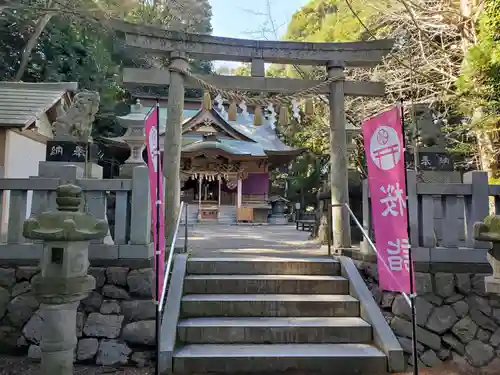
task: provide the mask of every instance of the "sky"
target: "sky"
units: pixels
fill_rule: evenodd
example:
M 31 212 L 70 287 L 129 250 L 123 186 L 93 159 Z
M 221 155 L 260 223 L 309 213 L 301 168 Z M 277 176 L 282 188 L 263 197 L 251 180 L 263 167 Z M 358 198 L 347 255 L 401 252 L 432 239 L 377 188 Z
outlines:
M 212 7 L 212 18 L 213 36 L 219 36 L 250 39 L 261 39 L 275 40 L 281 38 L 286 31 L 287 26 L 293 14 L 310 0 L 269 0 L 271 8 L 270 13 L 267 8 L 268 0 L 209 0 Z M 226 66 L 234 67 L 239 63 L 223 62 L 214 62 L 215 67 Z M 276 29 L 277 37 L 274 34 L 273 29 Z

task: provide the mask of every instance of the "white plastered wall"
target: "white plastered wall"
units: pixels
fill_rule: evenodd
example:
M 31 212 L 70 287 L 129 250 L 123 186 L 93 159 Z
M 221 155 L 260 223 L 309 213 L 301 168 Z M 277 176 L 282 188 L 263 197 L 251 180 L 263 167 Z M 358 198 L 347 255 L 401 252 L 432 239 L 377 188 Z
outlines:
M 39 162 L 45 160 L 45 143 L 37 141 L 11 130 L 7 130 L 5 144 L 5 155 L 4 178 L 27 178 L 38 175 L 38 168 Z M 4 204 L 2 229 L 7 229 L 8 217 L 10 198 L 10 192 L 5 192 L 4 199 Z M 33 191 L 28 191 L 26 213 L 26 218 L 30 216 Z

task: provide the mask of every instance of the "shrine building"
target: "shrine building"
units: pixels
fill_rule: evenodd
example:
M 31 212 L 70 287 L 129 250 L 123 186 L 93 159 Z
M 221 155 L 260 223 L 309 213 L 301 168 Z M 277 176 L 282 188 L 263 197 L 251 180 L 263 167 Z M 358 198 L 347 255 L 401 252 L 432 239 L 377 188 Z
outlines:
M 269 171 L 289 165 L 292 160 L 305 150 L 290 147 L 282 142 L 277 135 L 274 125 L 274 117 L 268 118 L 264 117 L 261 125 L 254 125 L 254 117 L 251 108 L 239 108 L 235 121 L 228 120 L 227 107 L 220 105 L 207 109 L 199 103 L 186 103 L 182 125 L 181 179 L 180 183 L 181 199 L 188 204 L 188 222 L 205 221 L 224 223 L 246 222 L 266 223 L 271 209 L 269 194 L 270 179 Z M 139 105 L 132 105 L 130 114 L 119 118 L 122 125 L 126 125 L 127 119 L 143 117 L 155 103 L 146 99 Z M 164 138 L 164 129 L 168 115 L 165 102 L 160 101 L 160 147 L 163 152 Z M 143 151 L 144 158 L 148 155 Z

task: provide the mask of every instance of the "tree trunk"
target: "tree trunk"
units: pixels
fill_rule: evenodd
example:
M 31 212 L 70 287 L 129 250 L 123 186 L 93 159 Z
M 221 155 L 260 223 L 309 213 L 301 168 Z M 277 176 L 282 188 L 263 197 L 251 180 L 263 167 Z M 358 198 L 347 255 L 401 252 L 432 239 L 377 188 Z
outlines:
M 319 201 L 319 205 L 318 212 L 316 218 L 316 224 L 313 233 L 311 237 L 315 239 L 321 244 L 328 244 L 328 213 L 327 204 L 329 203 L 329 199 L 325 200 L 324 199 Z
M 15 81 L 19 81 L 23 76 L 31 58 L 31 54 L 36 45 L 41 34 L 42 34 L 51 18 L 56 14 L 52 12 L 49 12 L 41 17 L 37 22 L 33 33 L 30 37 L 24 48 L 22 53 L 20 65 L 16 73 L 15 77 Z M 47 8 L 50 8 L 52 5 L 52 0 L 47 1 Z
M 497 153 L 498 145 L 496 138 L 496 132 L 492 131 L 486 131 L 482 129 L 478 129 L 476 132 L 477 144 L 478 142 L 479 159 L 480 165 L 482 170 L 488 173 L 488 178 L 499 178 L 499 166 Z M 473 122 L 480 121 L 483 115 L 482 109 L 480 107 L 474 111 Z
M 319 200 L 317 213 L 316 214 L 315 220 L 316 224 L 313 228 L 313 230 L 310 237 L 312 238 L 310 239 L 314 239 L 318 238 L 319 231 L 321 219 L 321 215 L 324 205 L 324 201 L 320 200 Z

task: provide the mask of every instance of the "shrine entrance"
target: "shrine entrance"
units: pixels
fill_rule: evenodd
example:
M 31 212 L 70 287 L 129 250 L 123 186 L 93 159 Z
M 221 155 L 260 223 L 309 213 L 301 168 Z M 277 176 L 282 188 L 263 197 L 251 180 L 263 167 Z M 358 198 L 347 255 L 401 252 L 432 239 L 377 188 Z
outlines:
M 238 186 L 237 182 L 233 182 L 236 177 L 232 179 L 227 179 L 223 177 L 200 173 L 196 176 L 190 176 L 181 184 L 181 199 L 190 205 L 198 206 L 198 215 L 197 217 L 199 221 L 218 221 L 222 206 L 222 211 L 230 209 L 236 210 L 238 198 Z
M 280 109 L 280 118 L 288 112 L 286 105 L 292 104 L 294 116 L 300 118 L 297 101 L 306 96 L 324 95 L 329 98 L 330 110 L 330 162 L 332 166 L 330 176 L 330 185 L 332 209 L 333 247 L 336 251 L 351 247 L 350 219 L 347 207 L 348 199 L 348 168 L 346 123 L 344 103 L 345 96 L 384 96 L 386 87 L 383 82 L 350 81 L 345 79 L 345 68 L 369 68 L 378 65 L 393 48 L 394 40 L 382 40 L 340 43 L 316 43 L 261 41 L 226 38 L 169 31 L 157 27 L 139 25 L 116 20 L 109 20 L 110 26 L 124 35 L 126 46 L 140 51 L 169 57 L 171 63 L 168 70 L 150 69 L 124 69 L 123 82 L 130 85 L 169 86 L 168 115 L 164 140 L 164 162 L 167 239 L 171 238 L 180 203 L 179 181 L 181 177 L 182 128 L 184 108 L 184 94 L 186 88 L 203 89 L 228 100 L 231 104 L 229 115 L 238 115 L 237 104 L 246 113 L 246 102 L 252 101 L 255 105 L 253 111 L 254 119 L 261 118 L 264 109 L 271 113 L 271 120 L 275 114 L 273 100 L 285 110 Z M 251 77 L 196 75 L 189 70 L 190 59 L 235 61 L 251 63 Z M 325 66 L 327 80 L 308 80 L 265 77 L 265 63 Z M 236 94 L 236 92 L 262 93 L 267 92 L 281 95 L 276 99 L 253 99 Z M 283 98 L 288 97 L 288 104 Z M 262 125 L 262 121 L 254 124 Z

